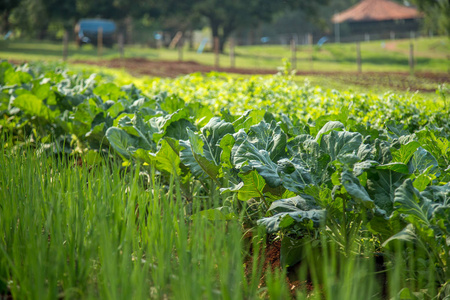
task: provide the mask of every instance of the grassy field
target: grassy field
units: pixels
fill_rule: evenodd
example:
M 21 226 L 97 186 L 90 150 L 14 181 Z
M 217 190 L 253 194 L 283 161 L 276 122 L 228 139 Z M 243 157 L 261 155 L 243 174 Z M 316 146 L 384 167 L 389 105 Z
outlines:
M 420 38 L 413 40 L 379 41 L 361 42 L 362 71 L 389 72 L 402 71 L 409 72 L 409 46 L 412 41 L 416 50 L 415 55 L 415 70 L 423 72 L 447 72 L 450 67 L 448 55 L 450 51 L 450 43 L 447 37 L 437 37 L 433 38 Z M 357 71 L 356 60 L 356 44 L 326 44 L 321 47 L 299 46 L 297 52 L 297 71 Z M 62 44 L 57 42 L 17 41 L 0 41 L 0 57 L 5 59 L 28 60 L 62 60 Z M 292 54 L 288 46 L 269 46 L 242 46 L 236 47 L 236 66 L 247 68 L 276 69 L 280 64 L 281 58 L 291 58 Z M 146 47 L 133 45 L 125 48 L 125 57 L 136 57 L 163 60 L 178 60 L 178 50 L 160 49 L 153 49 Z M 79 48 L 72 42 L 69 47 L 69 61 L 78 60 L 99 60 L 97 49 L 90 45 Z M 183 54 L 183 60 L 194 61 L 208 65 L 214 65 L 214 54 L 210 52 L 199 54 L 195 51 L 191 51 L 186 48 Z M 103 48 L 102 59 L 110 59 L 119 57 L 118 48 Z M 220 57 L 221 66 L 228 67 L 230 63 L 227 49 Z

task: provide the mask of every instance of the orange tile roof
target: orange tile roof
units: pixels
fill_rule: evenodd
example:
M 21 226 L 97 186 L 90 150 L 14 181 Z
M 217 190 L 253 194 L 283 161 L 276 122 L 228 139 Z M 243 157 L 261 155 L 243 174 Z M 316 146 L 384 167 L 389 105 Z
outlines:
M 420 13 L 416 8 L 404 6 L 392 1 L 384 0 L 364 0 L 344 11 L 333 16 L 332 19 L 333 23 L 340 23 L 348 21 L 352 22 L 367 21 L 377 21 L 390 20 L 409 19 L 422 17 Z

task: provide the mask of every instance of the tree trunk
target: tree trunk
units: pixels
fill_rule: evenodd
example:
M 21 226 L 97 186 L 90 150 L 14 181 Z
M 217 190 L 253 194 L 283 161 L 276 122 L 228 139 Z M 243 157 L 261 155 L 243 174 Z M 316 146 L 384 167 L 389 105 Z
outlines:
M 217 36 L 219 39 L 219 52 L 223 54 L 225 44 L 228 38 L 235 28 L 234 22 L 233 20 L 229 20 L 226 24 L 222 24 L 222 28 L 220 22 L 219 22 L 214 19 L 210 18 L 210 23 L 212 34 L 212 42 Z M 222 32 L 223 33 L 219 33 L 220 29 L 222 29 Z
M 215 21 L 214 19 L 210 18 L 210 23 L 212 34 L 212 47 L 214 50 L 214 42 L 216 37 L 219 38 L 219 44 L 220 46 L 221 40 L 221 38 L 219 34 L 219 22 Z M 220 47 L 219 47 L 219 51 L 222 52 L 220 49 Z
M 9 18 L 10 12 L 7 10 L 6 9 L 3 13 L 2 18 L 3 16 L 1 32 L 5 33 L 6 34 L 9 30 L 10 29 Z

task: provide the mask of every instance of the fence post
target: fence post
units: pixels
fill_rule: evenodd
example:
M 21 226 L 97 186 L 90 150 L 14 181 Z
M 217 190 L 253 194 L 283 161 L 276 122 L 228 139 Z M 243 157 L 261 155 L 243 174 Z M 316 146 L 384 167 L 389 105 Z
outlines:
M 178 42 L 177 46 L 178 50 L 178 61 L 183 61 L 183 47 L 184 41 L 182 37 Z
M 292 56 L 291 61 L 292 69 L 296 70 L 295 69 L 297 68 L 296 63 L 297 63 L 296 60 L 296 42 L 294 36 L 291 41 L 291 48 Z
M 413 75 L 414 73 L 414 45 L 412 41 L 410 44 L 409 58 L 410 74 Z
M 124 37 L 123 33 L 120 33 L 118 37 L 118 42 L 120 57 L 122 60 L 124 57 Z
M 219 39 L 218 37 L 214 37 L 214 45 L 215 61 L 215 68 L 218 69 L 219 67 Z
M 235 42 L 234 38 L 230 38 L 230 66 L 231 68 L 235 68 L 235 51 L 234 46 L 235 48 Z
M 63 41 L 63 61 L 65 61 L 67 60 L 68 52 L 68 31 L 66 30 L 64 30 Z
M 97 41 L 98 55 L 100 57 L 102 56 L 103 40 L 103 29 L 102 27 L 98 27 Z
M 336 22 L 334 27 L 335 35 L 335 43 L 340 43 L 340 24 Z
M 361 53 L 360 46 L 360 42 L 358 42 L 360 41 L 356 42 L 357 58 L 357 62 L 358 72 L 361 73 L 362 71 Z
M 313 36 L 310 32 L 308 35 L 308 43 L 310 47 L 311 55 L 310 57 L 311 71 L 313 70 L 314 51 L 313 38 Z

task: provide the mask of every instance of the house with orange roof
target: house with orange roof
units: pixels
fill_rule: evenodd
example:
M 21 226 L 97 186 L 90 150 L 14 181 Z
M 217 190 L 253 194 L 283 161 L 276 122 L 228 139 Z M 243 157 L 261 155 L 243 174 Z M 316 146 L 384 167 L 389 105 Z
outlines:
M 338 43 L 341 37 L 350 36 L 363 36 L 367 39 L 368 35 L 375 39 L 381 39 L 407 37 L 412 33 L 418 32 L 423 15 L 414 7 L 402 5 L 396 2 L 385 0 L 363 0 L 346 10 L 336 14 L 332 17 L 332 21 L 335 25 L 335 37 Z

